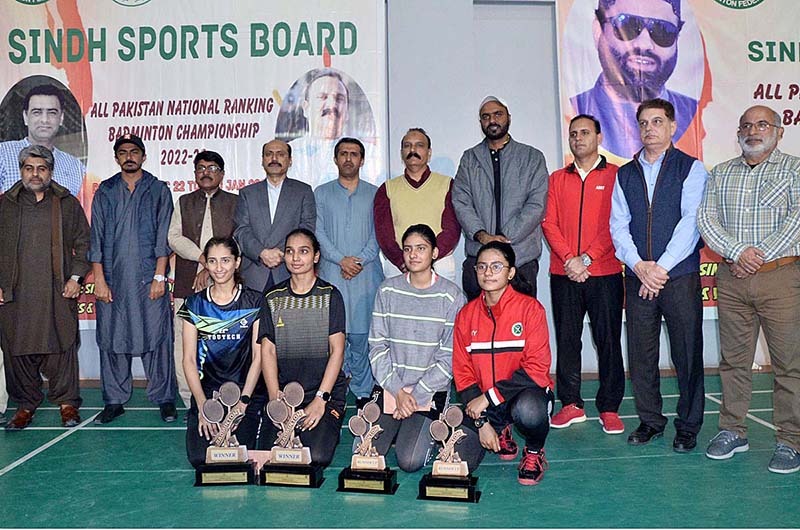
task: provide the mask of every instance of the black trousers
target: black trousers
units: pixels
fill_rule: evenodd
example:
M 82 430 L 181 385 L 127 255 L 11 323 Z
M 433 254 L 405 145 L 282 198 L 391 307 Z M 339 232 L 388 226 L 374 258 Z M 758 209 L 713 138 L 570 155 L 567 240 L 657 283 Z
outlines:
M 564 406 L 572 404 L 584 409 L 584 402 L 580 395 L 581 377 L 583 320 L 588 311 L 592 336 L 597 350 L 600 385 L 596 395 L 596 406 L 599 412 L 617 412 L 624 394 L 625 378 L 621 346 L 622 311 L 624 296 L 623 277 L 619 274 L 591 277 L 582 283 L 574 282 L 564 275 L 550 275 L 553 315 L 557 347 L 557 396 Z
M 82 400 L 80 396 L 77 345 L 62 353 L 25 355 L 12 355 L 7 348 L 3 349 L 8 396 L 21 408 L 34 411 L 43 403 L 44 395 L 42 388 L 43 381 L 42 375 L 48 378 L 48 398 L 50 402 L 57 405 L 68 404 L 77 408 L 81 406 Z
M 534 451 L 539 451 L 544 447 L 550 426 L 549 421 L 553 410 L 554 396 L 549 388 L 532 387 L 522 391 L 512 399 L 496 407 L 489 407 L 486 412 L 487 418 L 489 422 L 498 434 L 508 425 L 513 424 L 522 436 L 528 449 Z M 470 470 L 475 469 L 482 460 L 485 454 L 485 449 L 480 445 L 479 436 L 473 420 L 465 415 L 463 426 L 467 436 L 457 446 L 460 458 L 468 463 Z
M 662 399 L 660 391 L 659 353 L 659 343 L 662 315 L 665 321 L 669 338 L 671 359 L 677 375 L 680 396 L 677 403 L 675 429 L 698 434 L 703 421 L 704 399 L 703 343 L 702 326 L 703 312 L 699 273 L 692 273 L 669 280 L 654 300 L 645 300 L 637 295 L 642 283 L 631 273 L 625 278 L 627 313 L 627 325 L 628 357 L 632 389 L 637 411 L 641 422 L 657 430 L 664 430 L 668 419 L 662 414 Z
M 236 437 L 239 444 L 248 448 L 247 450 L 266 449 L 272 446 L 267 444 L 261 435 L 264 422 L 270 422 L 264 411 L 265 397 L 259 398 L 255 395 L 246 408 L 245 415 L 241 420 L 237 428 L 233 433 Z M 187 457 L 193 468 L 205 463 L 206 449 L 211 443 L 198 433 L 199 417 L 199 411 L 194 397 L 192 397 L 190 407 L 187 413 L 186 444 Z
M 477 261 L 477 257 L 467 256 L 462 265 L 462 288 L 468 301 L 475 299 L 481 294 L 481 289 L 477 280 L 477 274 L 474 268 Z M 537 279 L 539 267 L 537 259 L 522 265 L 517 264 L 517 274 L 522 274 L 522 277 L 529 281 L 532 287 L 532 296 L 535 298 L 537 294 Z

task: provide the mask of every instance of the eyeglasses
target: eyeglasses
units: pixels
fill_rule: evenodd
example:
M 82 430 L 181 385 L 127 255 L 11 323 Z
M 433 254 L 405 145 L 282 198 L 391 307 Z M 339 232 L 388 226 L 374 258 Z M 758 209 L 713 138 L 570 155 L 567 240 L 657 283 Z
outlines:
M 195 168 L 194 173 L 197 174 L 201 174 L 207 171 L 212 174 L 220 173 L 223 170 L 219 166 L 213 165 L 209 166 L 199 166 Z
M 486 263 L 479 263 L 474 266 L 474 270 L 478 273 L 483 274 L 489 269 L 494 274 L 500 273 L 504 268 L 511 268 L 499 262 L 493 262 L 488 264 Z
M 596 13 L 599 21 L 602 24 L 608 21 L 612 25 L 615 37 L 622 41 L 630 41 L 635 39 L 641 34 L 644 29 L 647 29 L 652 40 L 656 45 L 666 48 L 675 44 L 684 21 L 679 21 L 678 26 L 665 20 L 623 13 L 607 19 L 602 11 L 598 10 Z
M 762 133 L 771 127 L 778 128 L 782 127 L 779 125 L 775 125 L 766 121 L 762 120 L 755 123 L 746 122 L 741 124 L 738 128 L 738 132 L 748 133 L 754 128 Z

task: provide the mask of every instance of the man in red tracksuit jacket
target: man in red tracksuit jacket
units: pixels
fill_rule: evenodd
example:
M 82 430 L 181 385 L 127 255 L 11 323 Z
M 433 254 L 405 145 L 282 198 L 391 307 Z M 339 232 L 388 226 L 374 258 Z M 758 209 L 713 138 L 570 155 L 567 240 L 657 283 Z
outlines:
M 569 145 L 576 161 L 550 175 L 545 219 L 542 225 L 544 235 L 551 248 L 550 272 L 552 305 L 557 347 L 557 393 L 563 408 L 552 418 L 551 427 L 564 428 L 587 419 L 580 393 L 583 320 L 588 311 L 594 341 L 597 347 L 600 384 L 596 397 L 596 402 L 604 432 L 608 434 L 624 433 L 624 425 L 617 414 L 624 392 L 625 379 L 620 342 L 624 293 L 621 264 L 616 258 L 609 227 L 611 200 L 618 167 L 609 163 L 597 151 L 602 139 L 600 124 L 593 116 L 579 115 L 571 120 L 569 130 Z

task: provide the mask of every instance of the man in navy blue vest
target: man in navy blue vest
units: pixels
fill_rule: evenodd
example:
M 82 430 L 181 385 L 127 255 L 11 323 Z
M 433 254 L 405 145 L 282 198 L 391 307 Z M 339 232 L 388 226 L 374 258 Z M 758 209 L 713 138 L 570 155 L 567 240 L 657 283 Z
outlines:
M 672 146 L 672 138 L 677 128 L 673 104 L 661 98 L 642 102 L 637 111 L 637 119 L 643 148 L 619 170 L 612 198 L 610 226 L 617 257 L 625 263 L 628 357 L 632 388 L 640 425 L 627 439 L 630 445 L 643 445 L 663 434 L 667 421 L 662 412 L 662 399 L 659 387 L 659 347 L 662 315 L 666 322 L 672 361 L 677 375 L 679 392 L 673 449 L 677 452 L 690 452 L 696 445 L 696 438 L 703 421 L 704 400 L 702 319 L 703 315 L 699 269 L 699 250 L 701 246 L 696 220 L 696 214 L 708 175 L 702 163 Z

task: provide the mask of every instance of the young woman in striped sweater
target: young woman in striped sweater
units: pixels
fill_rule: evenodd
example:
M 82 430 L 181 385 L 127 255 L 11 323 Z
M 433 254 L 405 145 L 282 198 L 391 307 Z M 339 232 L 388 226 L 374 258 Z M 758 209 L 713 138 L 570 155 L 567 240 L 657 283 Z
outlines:
M 378 422 L 384 431 L 375 442 L 376 449 L 384 456 L 395 439 L 398 465 L 402 470 L 413 472 L 424 466 L 430 457 L 434 444 L 429 431 L 430 425 L 446 407 L 452 376 L 452 341 L 455 316 L 466 301 L 460 288 L 450 281 L 437 275 L 432 265 L 438 255 L 435 233 L 428 225 L 413 225 L 407 229 L 402 238 L 403 258 L 407 273 L 385 280 L 376 294 L 369 340 L 371 366 L 378 385 L 374 392 L 384 412 Z

